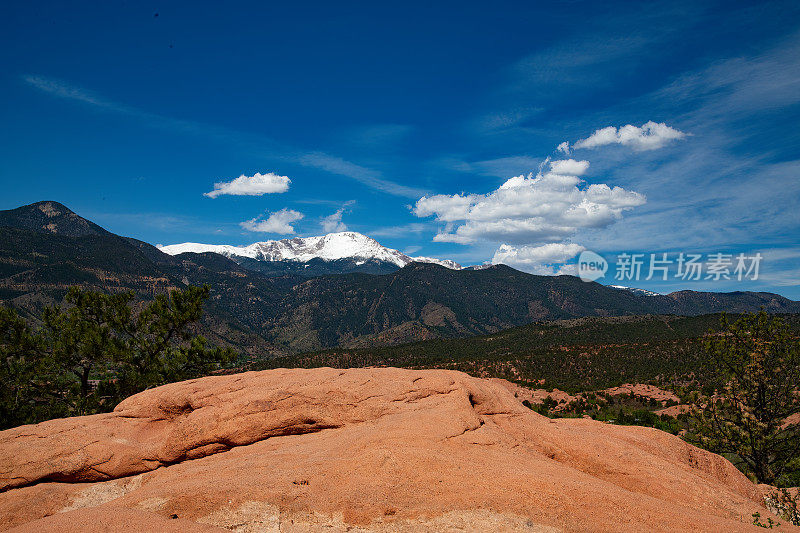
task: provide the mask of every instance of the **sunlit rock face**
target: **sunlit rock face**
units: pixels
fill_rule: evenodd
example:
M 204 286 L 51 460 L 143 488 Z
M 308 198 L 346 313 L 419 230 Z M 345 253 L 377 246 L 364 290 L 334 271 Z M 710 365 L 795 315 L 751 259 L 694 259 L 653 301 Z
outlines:
M 445 370 L 351 369 L 269 370 L 204 378 L 157 387 L 126 399 L 112 413 L 50 421 L 0 432 L 0 528 L 19 527 L 18 531 L 94 531 L 100 528 L 117 531 L 376 531 L 751 531 L 753 512 L 765 513 L 757 488 L 723 458 L 693 447 L 674 436 L 651 428 L 614 426 L 583 419 L 549 420 L 524 407 L 504 384 Z

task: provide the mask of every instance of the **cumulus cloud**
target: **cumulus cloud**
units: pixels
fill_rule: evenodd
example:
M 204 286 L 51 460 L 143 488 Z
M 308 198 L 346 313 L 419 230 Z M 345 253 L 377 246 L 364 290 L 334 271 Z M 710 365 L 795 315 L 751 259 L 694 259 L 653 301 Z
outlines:
M 599 228 L 607 226 L 621 218 L 624 211 L 645 203 L 645 197 L 639 193 L 603 184 L 584 185 L 580 177 L 588 168 L 588 162 L 569 159 L 549 162 L 550 169 L 543 173 L 523 175 L 510 178 L 495 191 L 482 195 L 472 194 L 438 195 L 420 198 L 412 210 L 417 217 L 435 216 L 437 220 L 447 223 L 444 230 L 434 237 L 434 241 L 467 244 L 480 240 L 520 244 L 534 244 L 561 241 L 583 228 Z
M 321 221 L 322 230 L 326 233 L 347 231 L 347 226 L 342 222 L 342 218 L 345 208 L 341 208 L 334 213 L 325 217 Z
M 511 265 L 540 265 L 561 264 L 565 263 L 581 252 L 586 248 L 578 244 L 570 243 L 549 243 L 541 246 L 524 246 L 516 247 L 506 244 L 501 245 L 495 253 L 492 259 L 492 264 L 497 264 L 501 263 Z
M 505 264 L 526 272 L 539 275 L 577 275 L 577 264 L 564 264 L 586 248 L 580 245 L 569 243 L 549 243 L 542 246 L 524 246 L 516 247 L 504 244 L 499 247 L 491 260 L 492 264 Z
M 470 208 L 482 196 L 476 195 L 468 195 L 456 194 L 454 195 L 435 195 L 428 197 L 424 196 L 418 200 L 413 210 L 414 214 L 419 217 L 426 217 L 436 215 L 437 220 L 448 222 L 466 219 Z
M 657 123 L 650 121 L 639 127 L 628 124 L 619 128 L 612 126 L 596 130 L 592 135 L 573 144 L 574 149 L 587 148 L 591 149 L 611 144 L 618 144 L 632 147 L 637 150 L 651 150 L 660 148 L 672 141 L 684 138 L 687 134 L 662 123 Z
M 570 154 L 570 148 L 569 143 L 568 141 L 564 141 L 557 146 L 556 150 L 565 154 L 568 155 Z
M 571 159 L 567 159 L 565 160 L 558 160 L 549 162 L 551 168 L 550 172 L 554 174 L 563 175 L 568 175 L 581 176 L 588 170 L 589 162 L 584 160 L 582 161 L 578 161 Z
M 288 191 L 291 180 L 286 176 L 281 176 L 270 172 L 266 174 L 256 173 L 252 176 L 247 176 L 243 175 L 229 182 L 220 182 L 214 183 L 214 190 L 204 194 L 205 197 L 215 198 L 221 195 L 237 195 L 258 196 L 271 193 L 282 193 Z
M 266 220 L 261 216 L 239 223 L 243 229 L 254 232 L 286 234 L 294 234 L 295 230 L 292 223 L 302 219 L 304 215 L 297 211 L 285 208 L 279 211 L 272 213 Z

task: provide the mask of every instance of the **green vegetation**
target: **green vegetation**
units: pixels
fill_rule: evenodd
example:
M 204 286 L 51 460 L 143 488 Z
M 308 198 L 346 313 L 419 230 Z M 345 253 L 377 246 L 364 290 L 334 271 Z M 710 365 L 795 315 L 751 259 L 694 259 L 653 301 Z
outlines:
M 40 318 L 41 326 L 34 331 L 13 309 L 0 306 L 0 379 L 3 383 L 0 396 L 0 428 L 41 421 L 53 417 L 95 413 L 110 410 L 121 399 L 147 388 L 206 374 L 235 359 L 235 353 L 229 348 L 209 347 L 203 337 L 194 335 L 193 328 L 202 315 L 202 304 L 209 294 L 209 287 L 192 287 L 157 296 L 137 313 L 133 310 L 134 295 L 130 292 L 110 294 L 70 288 L 62 306 L 46 307 Z
M 787 418 L 800 414 L 800 341 L 791 334 L 785 322 L 762 311 L 756 314 L 746 315 L 733 324 L 723 317 L 724 334 L 707 338 L 705 345 L 709 357 L 707 374 L 712 391 L 698 400 L 695 405 L 692 433 L 699 444 L 715 452 L 735 455 L 742 470 L 752 475 L 758 483 L 784 484 L 790 481 L 783 476 L 796 473 L 800 468 L 800 424 L 787 424 Z
M 761 522 L 761 514 L 758 512 L 752 514 L 753 519 L 753 523 L 755 526 L 767 529 L 771 529 L 780 526 L 780 523 L 774 521 L 772 518 L 768 517 L 766 522 Z
M 577 399 L 565 405 L 560 406 L 548 396 L 541 404 L 528 406 L 541 414 L 554 418 L 568 418 L 589 417 L 593 419 L 620 425 L 633 425 L 651 427 L 677 435 L 688 426 L 688 416 L 684 414 L 675 417 L 664 414 L 658 414 L 654 411 L 677 404 L 673 401 L 663 403 L 652 398 L 646 398 L 629 394 L 620 394 L 612 395 L 604 391 L 586 393 Z
M 702 342 L 710 332 L 719 332 L 721 314 L 687 317 L 654 315 L 606 318 L 594 317 L 536 323 L 491 334 L 463 339 L 439 339 L 397 346 L 360 349 L 335 349 L 281 357 L 256 363 L 251 368 L 305 367 L 331 366 L 340 368 L 374 366 L 391 366 L 411 368 L 445 368 L 459 370 L 478 376 L 498 377 L 536 388 L 557 388 L 570 392 L 600 390 L 628 382 L 647 383 L 664 386 L 688 395 L 698 383 L 706 381 L 703 374 L 709 370 Z M 794 334 L 800 332 L 800 315 L 784 315 L 785 320 Z

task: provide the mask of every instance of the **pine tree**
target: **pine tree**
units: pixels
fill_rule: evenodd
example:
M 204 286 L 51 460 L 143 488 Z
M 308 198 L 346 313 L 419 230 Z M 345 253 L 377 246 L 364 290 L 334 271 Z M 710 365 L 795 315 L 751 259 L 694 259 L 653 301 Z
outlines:
M 159 295 L 135 317 L 129 310 L 118 315 L 116 329 L 125 342 L 121 355 L 116 362 L 119 368 L 118 377 L 120 392 L 125 396 L 150 387 L 203 375 L 235 360 L 237 355 L 229 348 L 209 347 L 205 338 L 194 333 L 191 326 L 201 319 L 203 301 L 208 298 L 210 290 L 208 286 L 191 286 L 182 291 L 173 291 L 168 295 Z
M 120 358 L 126 347 L 115 331 L 120 315 L 129 312 L 129 306 L 133 298 L 133 293 L 110 295 L 99 292 L 85 291 L 73 286 L 67 293 L 64 306 L 52 306 L 45 309 L 42 315 L 42 344 L 47 354 L 47 363 L 55 372 L 71 374 L 76 380 L 66 393 L 73 401 L 75 414 L 86 414 L 97 411 L 99 400 L 90 381 L 91 377 L 111 370 L 113 361 Z
M 45 366 L 39 339 L 31 331 L 27 323 L 12 309 L 0 306 L 0 388 L 0 429 L 16 425 L 33 422 L 50 414 L 58 416 L 66 412 L 52 393 L 57 387 L 52 387 L 49 381 L 51 374 Z M 50 409 L 42 409 L 41 398 L 45 398 Z
M 780 318 L 772 317 L 762 310 L 758 313 L 746 315 L 732 325 L 723 317 L 723 333 L 709 335 L 705 345 L 717 387 L 712 395 L 701 398 L 694 412 L 696 423 L 693 429 L 694 436 L 698 443 L 715 452 L 733 454 L 740 460 L 745 468 L 758 482 L 772 484 L 780 481 L 781 477 L 800 467 L 800 424 L 787 424 L 787 418 L 800 412 L 800 341 L 791 336 L 785 324 Z
M 40 329 L 35 331 L 12 309 L 0 306 L 0 378 L 4 386 L 0 389 L 0 429 L 59 416 L 94 413 L 111 409 L 117 401 L 147 388 L 204 375 L 234 361 L 237 355 L 229 348 L 209 346 L 206 340 L 195 332 L 195 325 L 202 317 L 202 307 L 210 292 L 209 286 L 173 290 L 169 295 L 159 295 L 136 313 L 133 293 L 109 294 L 70 288 L 62 305 L 48 307 L 42 312 Z

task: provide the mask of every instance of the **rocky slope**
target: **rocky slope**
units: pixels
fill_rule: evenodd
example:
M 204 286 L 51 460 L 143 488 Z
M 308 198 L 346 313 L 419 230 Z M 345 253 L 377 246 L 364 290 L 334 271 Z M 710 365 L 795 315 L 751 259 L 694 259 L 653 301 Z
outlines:
M 278 370 L 212 377 L 172 384 L 141 393 L 122 402 L 113 413 L 51 421 L 0 432 L 0 528 L 16 531 L 343 531 L 362 532 L 461 531 L 753 531 L 751 513 L 766 515 L 759 490 L 723 458 L 688 445 L 676 437 L 649 428 L 612 426 L 585 419 L 549 420 L 527 409 L 501 384 L 445 370 L 358 369 Z

